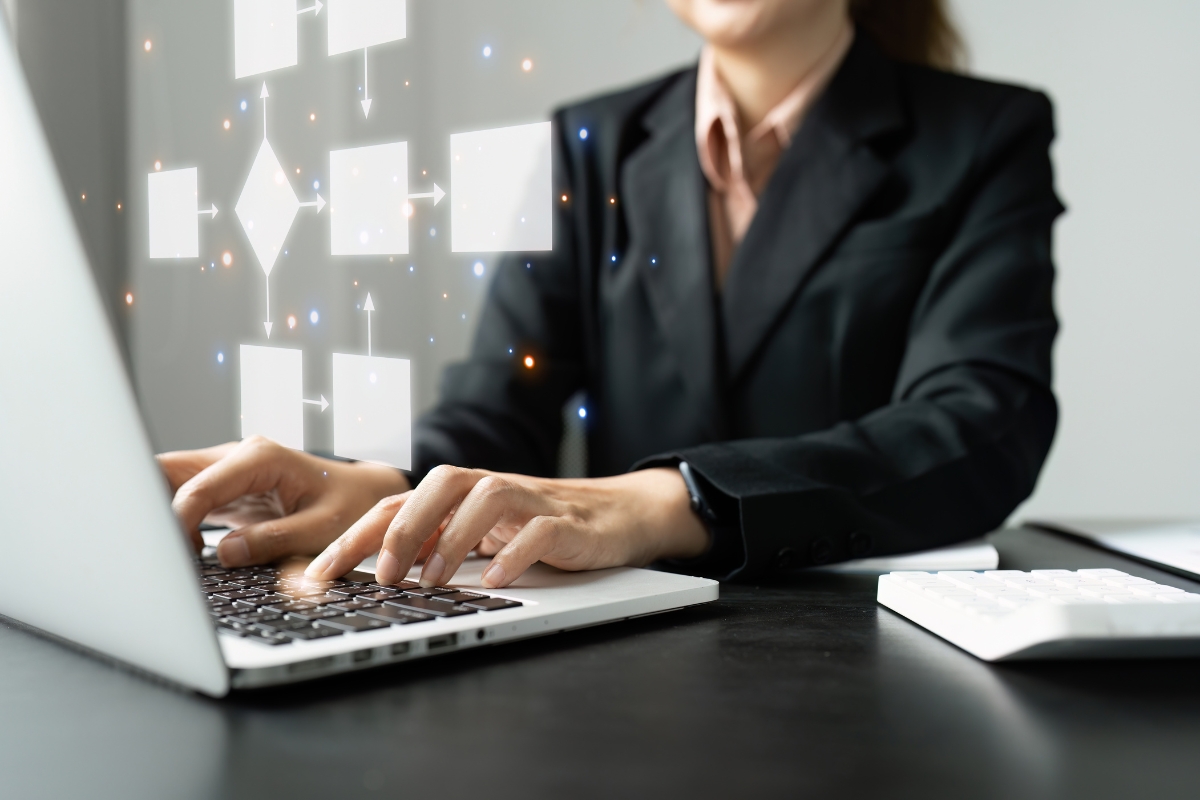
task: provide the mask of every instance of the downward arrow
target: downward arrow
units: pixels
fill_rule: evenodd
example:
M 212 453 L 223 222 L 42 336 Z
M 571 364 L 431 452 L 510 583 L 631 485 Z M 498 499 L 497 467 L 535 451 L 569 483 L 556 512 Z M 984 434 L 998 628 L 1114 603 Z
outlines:
M 273 322 L 263 322 L 266 333 L 268 340 L 271 334 L 273 326 Z
M 364 112 L 364 117 L 368 119 L 372 101 L 369 96 L 369 81 L 368 60 L 367 55 L 368 51 L 364 47 L 364 98 L 361 102 Z
M 317 405 L 320 406 L 321 412 L 324 412 L 328 407 L 331 404 L 321 395 L 319 400 L 312 400 L 304 399 L 301 401 L 305 404 Z

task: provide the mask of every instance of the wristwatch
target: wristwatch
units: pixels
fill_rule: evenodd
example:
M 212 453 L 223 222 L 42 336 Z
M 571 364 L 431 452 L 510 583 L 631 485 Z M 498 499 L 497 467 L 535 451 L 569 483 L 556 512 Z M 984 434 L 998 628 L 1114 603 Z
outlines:
M 678 468 L 688 490 L 691 508 L 701 519 L 709 529 L 711 533 L 718 520 L 717 514 L 707 501 L 689 464 L 685 461 L 680 461 Z

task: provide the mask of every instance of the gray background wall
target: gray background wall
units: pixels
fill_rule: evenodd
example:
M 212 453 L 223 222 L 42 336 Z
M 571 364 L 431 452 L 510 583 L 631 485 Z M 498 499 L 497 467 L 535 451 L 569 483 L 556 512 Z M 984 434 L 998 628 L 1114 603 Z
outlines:
M 1056 355 L 1063 424 L 1036 495 L 1018 514 L 1200 514 L 1200 430 L 1194 410 L 1200 397 L 1197 236 L 1195 192 L 1200 156 L 1192 144 L 1200 124 L 1199 53 L 1191 43 L 1200 28 L 1200 8 L 1187 0 L 1006 0 L 958 0 L 953 4 L 970 42 L 974 72 L 1044 88 L 1056 102 L 1060 136 L 1055 151 L 1060 191 L 1070 210 L 1057 229 L 1058 305 L 1064 328 Z M 114 205 L 128 192 L 129 209 L 137 207 L 151 156 L 202 169 L 201 188 L 226 212 L 202 232 L 202 248 L 242 248 L 232 207 L 251 154 L 241 121 L 225 139 L 215 127 L 241 96 L 255 96 L 256 81 L 232 81 L 227 3 L 97 0 L 17 0 L 21 50 L 69 192 L 90 194 L 76 209 L 107 297 L 119 304 L 127 285 L 137 293 L 133 308 L 118 307 L 118 318 L 129 323 L 136 375 L 157 444 L 164 447 L 198 445 L 235 435 L 236 381 L 232 371 L 217 369 L 213 348 L 234 346 L 253 334 L 262 301 L 255 265 L 239 255 L 233 269 L 210 275 L 146 262 L 143 208 L 118 217 Z M 697 42 L 654 0 L 411 0 L 409 40 L 373 51 L 374 74 L 419 76 L 407 96 L 380 85 L 369 128 L 361 126 L 348 87 L 360 65 L 356 58 L 317 59 L 316 25 L 302 25 L 301 66 L 280 79 L 272 120 L 283 150 L 306 169 L 319 164 L 322 148 L 403 134 L 435 165 L 443 132 L 542 118 L 555 103 L 664 69 L 693 57 Z M 306 379 L 315 391 L 328 383 L 316 353 L 362 347 L 353 280 L 380 286 L 377 334 L 393 354 L 413 357 L 419 404 L 432 402 L 441 365 L 463 352 L 486 284 L 468 271 L 473 261 L 427 247 L 414 250 L 412 281 L 387 264 L 297 259 L 279 273 L 277 302 L 301 310 L 322 302 L 328 325 L 298 330 L 294 344 L 306 349 Z M 287 134 L 282 115 L 304 113 L 307 104 L 319 104 L 324 128 Z M 293 234 L 299 252 L 319 243 L 320 229 L 298 225 Z M 163 37 L 150 60 L 139 47 L 145 36 Z M 475 58 L 485 41 L 498 49 L 488 65 Z M 535 59 L 535 71 L 525 76 L 514 65 L 526 55 Z M 437 212 L 420 208 L 418 218 L 438 222 Z M 314 446 L 328 433 L 313 423 Z

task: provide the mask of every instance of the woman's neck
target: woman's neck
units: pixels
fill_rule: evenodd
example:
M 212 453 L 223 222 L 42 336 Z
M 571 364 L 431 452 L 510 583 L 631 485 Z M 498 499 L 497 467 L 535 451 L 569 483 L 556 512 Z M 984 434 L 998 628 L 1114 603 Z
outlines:
M 780 28 L 750 42 L 728 47 L 709 42 L 715 68 L 738 109 L 744 129 L 751 129 L 788 95 L 841 38 L 852 24 L 841 3 L 829 3 L 821 5 L 823 13 L 804 20 L 802 24 Z

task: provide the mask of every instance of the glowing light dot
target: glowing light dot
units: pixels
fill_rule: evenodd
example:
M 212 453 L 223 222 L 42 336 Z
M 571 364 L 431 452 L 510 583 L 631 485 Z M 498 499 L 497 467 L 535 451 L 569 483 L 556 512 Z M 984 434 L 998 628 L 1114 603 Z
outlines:
M 462 314 L 461 315 L 461 319 L 465 321 L 466 319 L 466 314 L 464 313 Z
M 577 412 L 580 419 L 586 419 L 587 415 L 587 411 L 585 407 L 580 407 Z
M 513 348 L 508 348 L 508 354 L 511 355 L 513 354 Z
M 315 121 L 316 116 L 315 113 L 310 113 L 310 121 Z
M 616 203 L 616 199 L 617 198 L 613 197 L 611 198 L 610 199 L 610 205 L 615 205 Z
M 218 364 L 219 363 L 223 363 L 224 361 L 224 356 L 223 352 L 218 352 L 217 357 Z
M 535 361 L 533 357 L 528 355 L 523 359 L 524 366 L 528 369 L 532 369 L 535 365 Z
M 297 321 L 294 315 L 289 315 L 287 319 L 287 324 L 289 329 L 293 329 L 296 327 Z
M 410 81 L 405 81 L 405 84 L 404 84 L 406 87 L 410 85 L 409 82 Z
M 125 296 L 125 301 L 127 305 L 132 305 L 134 299 L 132 293 L 127 293 Z
M 432 237 L 436 237 L 437 233 L 436 228 L 431 228 L 430 231 L 430 236 Z
M 525 59 L 522 63 L 522 69 L 527 72 L 531 71 L 533 67 L 533 62 L 529 59 Z
M 578 135 L 581 140 L 586 140 L 588 137 L 588 130 L 585 128 L 580 128 Z
M 314 180 L 313 185 L 313 189 L 315 190 L 319 190 L 320 188 L 320 184 L 319 180 Z
M 282 185 L 285 181 L 286 177 L 281 169 L 275 173 L 275 181 L 278 185 Z
M 296 168 L 296 174 L 298 174 L 298 176 L 301 172 L 301 170 L 300 168 Z
M 358 286 L 358 281 L 354 281 L 354 286 Z
M 86 193 L 81 193 L 81 201 L 86 201 L 87 198 Z
M 376 373 L 370 373 L 369 378 L 370 382 L 373 384 L 377 382 L 377 377 Z
M 230 130 L 231 126 L 231 122 L 228 118 L 223 121 L 223 128 L 226 130 Z
M 162 167 L 162 165 L 161 161 L 155 161 L 154 166 L 155 170 L 157 171 L 161 171 Z
M 309 317 L 311 324 L 317 324 L 319 321 L 319 316 L 318 312 L 314 309 L 310 313 Z
M 122 205 L 121 203 L 117 203 L 116 207 L 118 211 L 121 211 L 122 209 Z
M 443 293 L 443 299 L 448 299 L 448 295 L 447 293 Z
M 616 263 L 617 261 L 617 257 L 615 254 L 611 256 L 611 261 L 612 263 Z
M 150 52 L 153 46 L 151 40 L 147 39 L 144 43 L 144 49 L 146 52 Z
M 222 256 L 222 262 L 225 267 L 230 267 L 233 262 L 233 258 L 230 252 L 226 251 Z
M 565 194 L 561 196 L 562 203 L 563 201 L 564 203 L 568 201 L 568 196 Z
M 482 53 L 485 58 L 489 58 L 492 54 L 492 48 L 489 46 L 484 46 Z
M 248 104 L 246 100 L 242 100 L 240 104 L 240 108 L 242 111 L 246 111 L 248 107 Z
M 412 265 L 410 265 L 409 270 L 410 273 L 413 273 L 415 271 L 415 267 Z
M 481 277 L 484 275 L 485 269 L 483 262 L 475 262 L 473 269 L 475 275 Z
M 413 216 L 414 210 L 413 206 L 409 203 L 405 202 L 402 208 L 402 212 L 405 217 L 409 217 Z
M 360 234 L 359 238 L 361 243 L 366 244 L 369 240 L 369 236 L 367 232 L 363 230 Z

